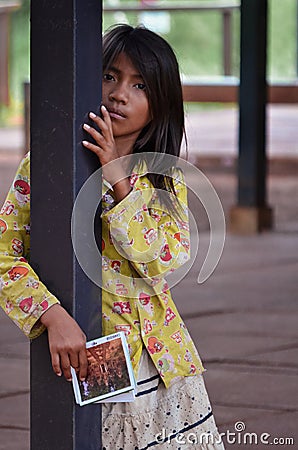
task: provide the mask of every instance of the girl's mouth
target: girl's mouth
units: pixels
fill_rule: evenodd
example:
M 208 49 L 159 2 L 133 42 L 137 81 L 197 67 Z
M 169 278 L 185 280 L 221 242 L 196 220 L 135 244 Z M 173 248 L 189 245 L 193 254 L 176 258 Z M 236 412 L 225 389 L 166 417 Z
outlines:
M 109 110 L 110 117 L 116 119 L 121 120 L 125 119 L 125 116 L 119 111 L 113 110 Z

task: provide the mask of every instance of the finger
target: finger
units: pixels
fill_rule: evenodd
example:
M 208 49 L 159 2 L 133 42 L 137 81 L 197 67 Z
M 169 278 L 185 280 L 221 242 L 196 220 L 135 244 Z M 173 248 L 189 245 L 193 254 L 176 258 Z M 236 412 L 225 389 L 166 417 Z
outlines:
M 112 123 L 110 115 L 107 109 L 103 104 L 101 107 L 101 110 L 104 121 L 108 128 L 107 135 L 107 139 L 113 140 L 114 136 L 113 134 Z
M 105 122 L 108 126 L 110 128 L 112 127 L 112 123 L 110 115 L 107 109 L 104 105 L 101 105 L 101 111 L 103 118 Z
M 72 379 L 71 371 L 70 366 L 70 361 L 68 353 L 64 353 L 60 355 L 61 363 L 62 370 L 65 378 L 66 378 L 67 381 L 71 381 Z
M 84 125 L 83 123 L 83 129 L 88 132 L 93 139 L 99 144 L 101 144 L 105 139 L 105 135 L 102 133 L 100 133 L 92 127 L 85 123 Z
M 100 158 L 101 153 L 102 149 L 94 144 L 93 144 L 88 141 L 84 141 L 86 140 L 82 141 L 82 144 L 87 148 L 93 152 Z
M 54 373 L 58 376 L 62 376 L 62 372 L 60 364 L 60 358 L 58 352 L 55 351 L 51 351 L 51 358 L 52 366 Z
M 71 354 L 70 352 L 69 358 L 71 366 L 75 369 L 76 372 L 78 372 L 80 368 L 79 355 L 77 352 L 72 352 Z
M 108 111 L 104 105 L 102 105 L 101 108 L 102 118 L 92 112 L 89 113 L 89 117 L 94 121 L 101 131 L 104 137 L 108 140 L 113 140 L 113 136 L 112 123 L 109 112 Z
M 101 133 L 106 132 L 108 132 L 109 126 L 106 122 L 103 114 L 103 118 L 97 115 L 90 111 L 89 116 L 97 126 L 100 129 Z M 107 115 L 109 116 L 109 115 L 106 110 Z
M 79 377 L 81 381 L 84 381 L 86 379 L 87 373 L 88 362 L 87 357 L 86 350 L 84 349 L 79 352 L 79 366 L 80 368 L 79 373 Z

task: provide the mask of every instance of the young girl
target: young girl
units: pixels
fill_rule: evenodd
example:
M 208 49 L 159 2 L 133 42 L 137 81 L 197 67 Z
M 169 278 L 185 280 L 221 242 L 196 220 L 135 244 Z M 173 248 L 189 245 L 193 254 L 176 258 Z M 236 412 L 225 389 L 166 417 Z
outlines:
M 202 376 L 204 369 L 192 340 L 174 304 L 165 276 L 183 264 L 189 257 L 189 234 L 187 206 L 187 192 L 182 172 L 174 164 L 166 169 L 166 176 L 156 172 L 156 161 L 166 161 L 167 154 L 178 158 L 184 130 L 184 118 L 181 86 L 177 61 L 171 48 L 163 39 L 147 29 L 120 25 L 109 31 L 103 40 L 103 97 L 100 115 L 89 113 L 95 127 L 84 124 L 84 129 L 92 139 L 83 141 L 84 147 L 97 155 L 103 169 L 102 233 L 103 281 L 102 299 L 103 305 L 103 334 L 109 334 L 119 330 L 125 331 L 138 386 L 136 401 L 129 403 L 103 403 L 103 450 L 175 449 L 223 449 Z M 47 327 L 53 369 L 56 374 L 71 380 L 70 365 L 77 370 L 82 381 L 86 378 L 85 334 L 37 277 L 25 258 L 29 248 L 29 156 L 21 164 L 0 216 L 2 238 L 0 242 L 0 292 L 1 306 L 30 338 L 36 337 Z M 152 159 L 152 151 L 158 157 Z

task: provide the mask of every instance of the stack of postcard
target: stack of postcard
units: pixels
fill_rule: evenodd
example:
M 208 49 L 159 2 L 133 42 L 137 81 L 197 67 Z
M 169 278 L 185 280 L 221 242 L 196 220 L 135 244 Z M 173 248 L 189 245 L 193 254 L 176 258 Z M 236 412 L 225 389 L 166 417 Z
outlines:
M 125 336 L 123 332 L 119 332 L 90 341 L 86 344 L 88 363 L 88 372 L 85 381 L 80 381 L 74 369 L 72 367 L 72 381 L 76 402 L 81 406 L 91 403 L 114 402 L 129 402 L 135 399 L 136 384 L 127 344 Z

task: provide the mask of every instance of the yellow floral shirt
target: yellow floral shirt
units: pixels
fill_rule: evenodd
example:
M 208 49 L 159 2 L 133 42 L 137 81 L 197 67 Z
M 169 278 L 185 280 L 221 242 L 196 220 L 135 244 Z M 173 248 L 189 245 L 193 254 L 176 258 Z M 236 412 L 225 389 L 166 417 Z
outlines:
M 201 373 L 205 370 L 188 331 L 175 306 L 165 276 L 184 264 L 189 258 L 189 230 L 187 204 L 187 191 L 181 171 L 174 180 L 174 184 L 178 199 L 182 202 L 181 218 L 172 217 L 160 204 L 153 186 L 143 172 L 139 170 L 133 172 L 129 179 L 133 190 L 121 201 L 116 204 L 112 188 L 107 182 L 103 181 L 102 216 L 102 291 L 103 331 L 104 335 L 119 331 L 125 332 L 129 346 L 132 363 L 136 374 L 143 348 L 147 349 L 167 388 L 178 376 L 189 376 Z M 9 193 L 0 213 L 0 303 L 5 312 L 22 330 L 30 338 L 36 337 L 44 330 L 38 319 L 52 305 L 60 301 L 49 292 L 28 263 L 30 239 L 30 165 L 28 154 L 20 165 Z
M 29 264 L 30 242 L 30 158 L 28 153 L 21 163 L 19 167 L 5 202 L 0 212 L 0 302 L 1 306 L 9 317 L 14 321 L 29 338 L 34 338 L 41 334 L 45 329 L 38 320 L 47 309 L 54 304 L 59 303 L 58 299 L 49 292 L 46 287 L 40 280 Z

